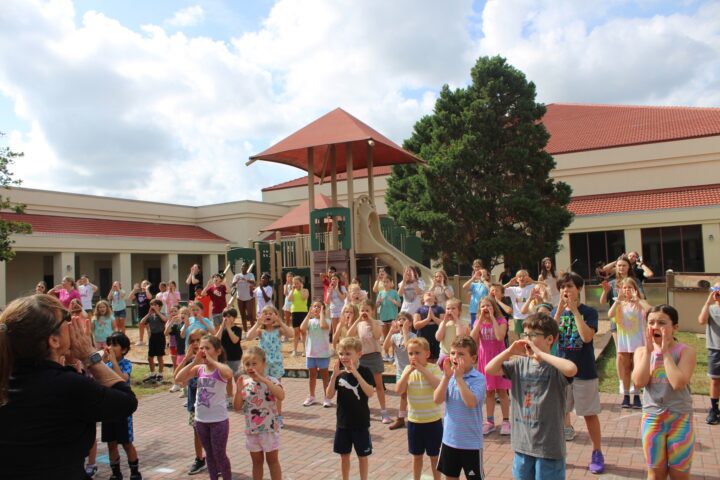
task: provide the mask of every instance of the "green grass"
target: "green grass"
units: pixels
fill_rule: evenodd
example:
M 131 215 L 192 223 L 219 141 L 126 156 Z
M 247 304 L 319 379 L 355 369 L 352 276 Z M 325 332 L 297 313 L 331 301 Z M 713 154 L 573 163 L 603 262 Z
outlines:
M 677 340 L 693 348 L 697 354 L 697 364 L 691 382 L 691 390 L 693 394 L 709 395 L 709 380 L 707 376 L 708 362 L 707 351 L 704 336 L 700 337 L 697 333 L 679 332 L 676 335 Z M 599 385 L 599 390 L 604 393 L 618 393 L 618 381 L 615 358 L 616 354 L 615 343 L 611 340 L 602 354 L 598 359 L 597 363 L 598 373 L 600 378 Z
M 158 385 L 152 384 L 143 384 L 142 380 L 150 373 L 148 365 L 134 363 L 131 378 L 132 389 L 136 396 L 140 397 L 150 395 L 167 391 L 171 386 L 172 384 L 167 380 L 163 383 Z M 171 370 L 168 366 L 166 369 L 165 374 L 167 379 Z

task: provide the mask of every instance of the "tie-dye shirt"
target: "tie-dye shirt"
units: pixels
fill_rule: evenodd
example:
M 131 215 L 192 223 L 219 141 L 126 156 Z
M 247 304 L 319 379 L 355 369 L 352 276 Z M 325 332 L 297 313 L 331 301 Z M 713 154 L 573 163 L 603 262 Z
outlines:
M 616 314 L 615 319 L 617 327 L 617 352 L 632 353 L 638 348 L 645 345 L 645 313 L 638 302 L 623 302 Z

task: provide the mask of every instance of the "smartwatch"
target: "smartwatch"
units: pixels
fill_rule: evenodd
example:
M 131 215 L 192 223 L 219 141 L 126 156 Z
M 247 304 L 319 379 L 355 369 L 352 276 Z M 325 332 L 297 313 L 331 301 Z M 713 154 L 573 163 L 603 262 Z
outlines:
M 92 354 L 86 359 L 83 361 L 83 365 L 86 369 L 102 361 L 102 355 L 100 351 L 97 351 Z

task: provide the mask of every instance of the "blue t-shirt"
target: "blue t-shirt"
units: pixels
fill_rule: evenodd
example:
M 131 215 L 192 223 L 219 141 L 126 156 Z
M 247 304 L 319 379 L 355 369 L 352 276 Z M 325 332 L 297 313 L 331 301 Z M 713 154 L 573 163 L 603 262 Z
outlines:
M 477 313 L 479 306 L 480 301 L 487 296 L 489 292 L 487 287 L 484 282 L 473 282 L 470 286 L 470 293 L 471 295 L 469 307 L 469 313 Z
M 197 319 L 194 317 L 190 317 L 189 323 L 187 328 L 184 333 L 185 335 L 185 345 L 186 351 L 189 347 L 189 341 L 191 333 L 197 329 L 201 329 L 207 332 L 209 332 L 211 328 L 214 328 L 212 323 L 209 319 L 202 317 L 201 319 Z
M 125 358 L 121 358 L 123 359 L 117 360 L 118 366 L 122 373 L 128 375 L 128 380 L 124 382 L 127 386 L 131 384 L 132 362 Z M 106 362 L 108 368 L 112 369 L 112 362 Z
M 571 311 L 565 310 L 560 314 L 559 325 L 558 356 L 570 360 L 575 363 L 578 369 L 576 378 L 587 380 L 598 378 L 594 354 L 594 350 L 593 341 L 583 342 L 578 330 L 574 316 Z M 598 314 L 596 310 L 581 303 L 578 309 L 584 320 L 587 325 L 597 333 L 598 328 Z M 551 314 L 554 317 L 558 308 L 554 308 Z
M 462 400 L 455 377 L 450 378 L 446 394 L 446 406 L 445 410 L 442 442 L 451 447 L 459 449 L 476 450 L 483 448 L 483 410 L 485 405 L 486 387 L 486 377 L 474 368 L 469 372 L 462 376 L 467 385 L 478 401 L 474 409 L 469 409 Z

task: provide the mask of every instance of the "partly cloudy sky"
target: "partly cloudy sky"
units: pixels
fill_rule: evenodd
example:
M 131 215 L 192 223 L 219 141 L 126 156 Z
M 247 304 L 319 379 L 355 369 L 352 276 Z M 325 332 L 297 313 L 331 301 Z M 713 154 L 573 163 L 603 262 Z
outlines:
M 260 162 L 245 167 L 247 158 L 336 107 L 342 107 L 400 144 L 420 117 L 431 112 L 441 85 L 462 86 L 468 82 L 470 69 L 479 55 L 503 55 L 538 85 L 538 101 L 720 107 L 720 1 L 654 0 L 588 2 L 576 0 L 363 0 L 195 0 L 125 0 L 119 3 L 97 0 L 3 0 L 0 21 L 0 130 L 8 134 L 0 142 L 26 154 L 13 168 L 26 187 L 195 205 L 261 198 L 260 188 L 303 175 L 298 169 Z

